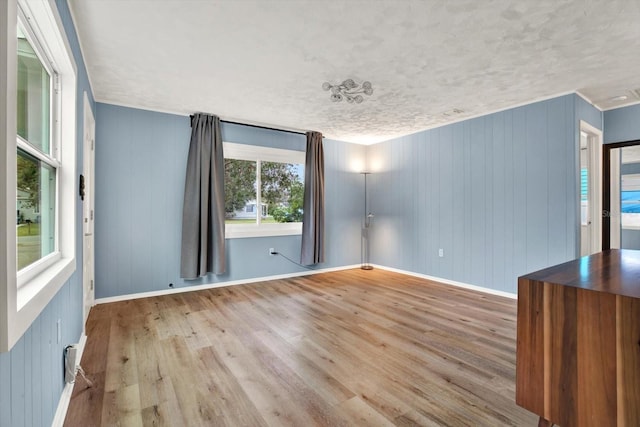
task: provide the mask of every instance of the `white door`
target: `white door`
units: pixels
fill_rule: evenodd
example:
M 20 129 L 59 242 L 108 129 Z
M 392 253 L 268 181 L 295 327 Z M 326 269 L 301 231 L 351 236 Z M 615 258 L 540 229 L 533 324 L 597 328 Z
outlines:
M 580 125 L 580 217 L 581 221 L 580 246 L 580 256 L 593 254 L 601 251 L 602 243 L 601 231 L 602 193 L 601 184 L 602 158 L 602 132 L 581 120 Z
M 95 163 L 95 120 L 88 99 L 86 92 L 84 93 L 84 154 L 83 165 L 84 187 L 83 214 L 83 291 L 84 299 L 83 308 L 84 324 L 88 318 L 89 312 L 94 302 L 94 203 L 95 197 L 94 192 L 95 188 L 94 181 L 95 173 L 94 169 Z

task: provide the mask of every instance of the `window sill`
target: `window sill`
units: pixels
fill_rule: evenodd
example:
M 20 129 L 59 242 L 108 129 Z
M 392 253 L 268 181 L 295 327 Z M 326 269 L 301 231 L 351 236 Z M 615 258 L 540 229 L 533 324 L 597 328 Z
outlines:
M 34 306 L 29 308 L 38 309 L 38 313 L 45 306 L 60 288 L 71 276 L 75 270 L 75 258 L 61 258 L 35 276 L 19 288 L 17 292 L 17 310 L 19 311 L 28 306 Z
M 244 238 L 267 237 L 281 236 L 298 235 L 302 235 L 302 223 L 292 223 L 288 224 L 261 224 L 260 226 L 256 225 L 246 224 L 239 225 L 227 224 L 225 230 L 225 237 L 228 239 Z

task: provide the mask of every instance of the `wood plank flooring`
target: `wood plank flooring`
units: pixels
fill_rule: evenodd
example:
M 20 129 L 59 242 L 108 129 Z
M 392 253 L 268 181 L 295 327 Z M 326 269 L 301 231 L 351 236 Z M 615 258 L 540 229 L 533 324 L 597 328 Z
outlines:
M 516 301 L 380 270 L 348 270 L 338 272 L 99 305 L 92 309 L 87 325 L 88 340 L 81 363 L 94 387 L 77 378 L 67 416 L 65 426 L 339 426 L 536 426 L 537 417 L 515 405 L 515 359 Z

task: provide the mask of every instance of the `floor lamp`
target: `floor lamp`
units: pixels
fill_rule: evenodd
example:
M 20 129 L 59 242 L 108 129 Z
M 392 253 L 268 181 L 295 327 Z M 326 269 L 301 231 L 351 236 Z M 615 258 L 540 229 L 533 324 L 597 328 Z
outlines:
M 369 237 L 371 222 L 374 216 L 368 209 L 368 200 L 367 177 L 371 172 L 361 172 L 364 176 L 364 218 L 361 236 L 361 269 L 366 270 L 372 270 L 373 266 L 370 264 Z

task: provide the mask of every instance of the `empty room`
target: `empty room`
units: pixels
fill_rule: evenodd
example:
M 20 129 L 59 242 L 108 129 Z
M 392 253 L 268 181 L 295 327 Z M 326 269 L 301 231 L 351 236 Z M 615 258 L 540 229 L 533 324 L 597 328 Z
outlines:
M 640 2 L 629 0 L 502 0 L 486 2 L 467 0 L 1 0 L 0 5 L 0 165 L 0 360 L 0 427 L 55 426 L 640 426 L 640 57 Z

